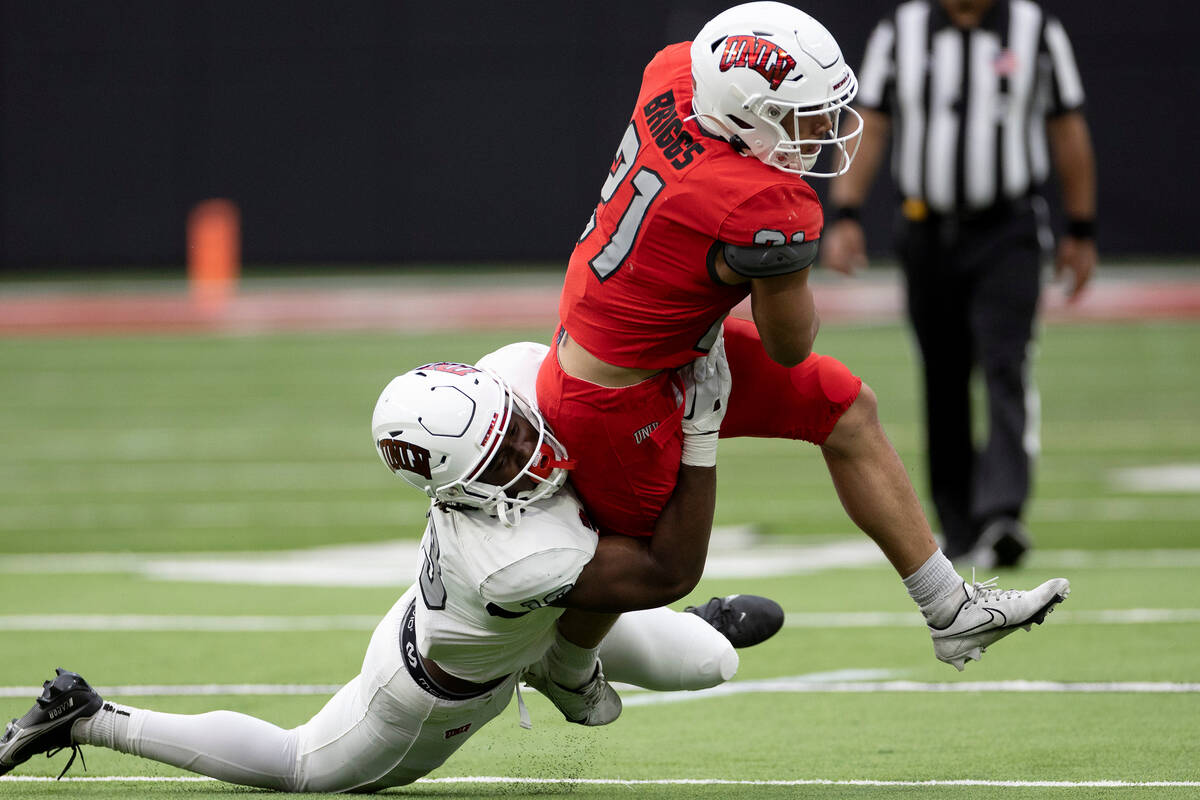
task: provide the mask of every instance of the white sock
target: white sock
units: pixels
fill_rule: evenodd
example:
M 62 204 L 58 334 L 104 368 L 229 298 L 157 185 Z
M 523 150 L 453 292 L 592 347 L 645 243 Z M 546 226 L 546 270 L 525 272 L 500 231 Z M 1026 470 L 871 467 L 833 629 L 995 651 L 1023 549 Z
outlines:
M 739 657 L 729 640 L 697 615 L 660 608 L 622 614 L 600 645 L 600 656 L 607 679 L 658 691 L 698 690 L 715 686 L 733 677 L 739 665 Z
M 910 596 L 918 605 L 928 624 L 940 627 L 950 622 L 963 600 L 955 593 L 963 587 L 964 582 L 939 548 L 916 572 L 902 580 Z
M 587 648 L 581 647 L 565 639 L 561 633 L 556 631 L 555 641 L 547 653 L 550 678 L 565 688 L 576 689 L 587 683 L 595 673 L 599 648 Z
M 90 717 L 76 721 L 72 726 L 72 739 L 78 743 L 89 744 L 114 749 L 122 749 L 115 743 L 127 741 L 129 722 L 134 709 L 105 701 L 100 709 Z

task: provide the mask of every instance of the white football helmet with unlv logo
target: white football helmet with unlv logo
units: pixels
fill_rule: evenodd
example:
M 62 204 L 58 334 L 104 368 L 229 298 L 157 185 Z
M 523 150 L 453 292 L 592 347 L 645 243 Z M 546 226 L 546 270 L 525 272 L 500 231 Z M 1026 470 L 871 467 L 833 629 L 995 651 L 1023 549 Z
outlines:
M 690 50 L 694 86 L 693 109 L 701 124 L 733 143 L 735 147 L 780 170 L 815 177 L 832 177 L 848 171 L 862 134 L 862 117 L 848 106 L 858 91 L 857 78 L 845 61 L 836 40 L 820 23 L 800 10 L 779 2 L 751 2 L 728 9 L 708 22 L 696 36 Z M 799 138 L 802 118 L 828 114 L 831 128 L 823 138 Z M 823 145 L 834 145 L 835 157 L 830 170 L 813 171 Z M 843 133 L 843 110 L 851 117 Z
M 515 392 L 503 378 L 492 372 L 462 363 L 442 362 L 424 365 L 393 379 L 381 393 L 373 413 L 372 432 L 377 452 L 390 470 L 437 502 L 482 509 L 511 527 L 519 521 L 521 508 L 555 493 L 565 482 L 571 465 L 561 444 L 552 436 L 539 412 Z M 492 463 L 517 414 L 525 418 L 539 435 L 531 458 L 518 473 L 503 485 L 487 484 L 478 478 Z M 515 492 L 511 488 L 525 476 L 533 480 L 534 488 Z

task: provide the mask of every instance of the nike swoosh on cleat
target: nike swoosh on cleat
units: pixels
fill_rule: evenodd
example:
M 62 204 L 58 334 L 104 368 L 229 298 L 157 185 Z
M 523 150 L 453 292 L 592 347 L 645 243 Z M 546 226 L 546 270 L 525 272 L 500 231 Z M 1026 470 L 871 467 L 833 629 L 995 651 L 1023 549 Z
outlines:
M 972 632 L 982 628 L 994 626 L 997 621 L 997 615 L 1001 624 L 995 627 L 1004 628 L 1007 622 L 1007 617 L 1000 610 L 989 607 L 983 607 L 982 610 L 988 612 L 989 616 L 989 620 L 972 627 L 956 633 L 956 636 Z

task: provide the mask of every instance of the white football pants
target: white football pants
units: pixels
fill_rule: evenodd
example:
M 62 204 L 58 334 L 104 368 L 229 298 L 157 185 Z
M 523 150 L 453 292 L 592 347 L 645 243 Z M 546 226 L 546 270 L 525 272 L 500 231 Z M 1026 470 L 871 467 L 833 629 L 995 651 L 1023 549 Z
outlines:
M 195 715 L 170 714 L 111 704 L 91 718 L 73 725 L 74 740 L 138 755 L 232 783 L 295 792 L 371 791 L 411 783 L 441 765 L 457 748 L 508 705 L 519 677 L 515 674 L 481 697 L 463 701 L 440 700 L 414 683 L 403 663 L 399 643 L 402 616 L 416 594 L 411 587 L 385 616 L 372 635 L 360 674 L 339 690 L 310 721 L 290 731 L 237 712 L 218 711 Z M 735 674 L 738 658 L 728 640 L 696 615 L 660 609 L 622 614 L 599 651 L 608 679 L 658 690 L 699 689 L 717 685 Z

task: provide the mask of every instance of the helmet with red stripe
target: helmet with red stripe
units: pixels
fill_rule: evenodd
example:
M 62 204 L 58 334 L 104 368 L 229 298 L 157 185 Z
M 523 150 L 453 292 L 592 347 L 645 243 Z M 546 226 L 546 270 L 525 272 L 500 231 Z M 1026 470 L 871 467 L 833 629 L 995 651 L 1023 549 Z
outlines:
M 438 362 L 421 366 L 393 379 L 382 392 L 373 411 L 372 432 L 377 451 L 388 469 L 438 503 L 480 509 L 497 516 L 505 525 L 516 525 L 523 507 L 553 494 L 564 484 L 573 465 L 536 408 L 520 396 L 502 377 L 488 370 L 456 362 Z

